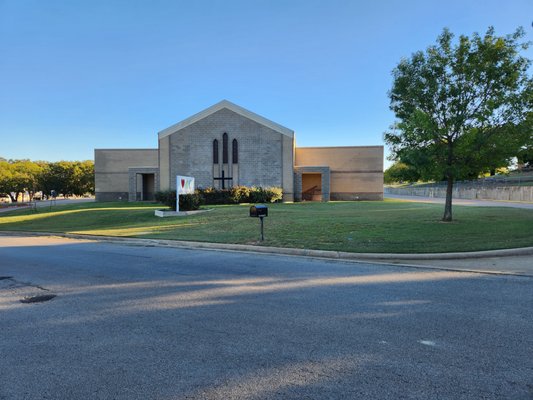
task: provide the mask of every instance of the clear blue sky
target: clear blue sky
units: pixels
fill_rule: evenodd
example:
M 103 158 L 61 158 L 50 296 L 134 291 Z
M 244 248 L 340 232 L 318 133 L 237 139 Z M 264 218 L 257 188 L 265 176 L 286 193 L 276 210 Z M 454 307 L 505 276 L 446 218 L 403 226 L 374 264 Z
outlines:
M 93 159 L 93 148 L 157 148 L 157 132 L 223 99 L 229 100 L 295 131 L 298 146 L 383 145 L 383 133 L 394 120 L 387 95 L 391 82 L 391 72 L 401 58 L 432 44 L 445 26 L 457 34 L 482 33 L 492 24 L 498 34 L 509 34 L 522 25 L 526 30 L 528 40 L 533 40 L 533 0 L 449 0 L 329 1 L 253 0 L 240 1 L 130 0 L 0 0 L 0 157 L 55 161 Z

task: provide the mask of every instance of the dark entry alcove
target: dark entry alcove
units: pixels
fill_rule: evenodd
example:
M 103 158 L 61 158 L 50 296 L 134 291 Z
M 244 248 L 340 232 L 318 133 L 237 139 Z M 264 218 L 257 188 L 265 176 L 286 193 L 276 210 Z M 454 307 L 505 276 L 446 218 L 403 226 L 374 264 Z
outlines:
M 154 196 L 155 190 L 155 175 L 153 174 L 142 174 L 142 196 L 141 200 L 144 201 L 152 201 L 156 198 Z

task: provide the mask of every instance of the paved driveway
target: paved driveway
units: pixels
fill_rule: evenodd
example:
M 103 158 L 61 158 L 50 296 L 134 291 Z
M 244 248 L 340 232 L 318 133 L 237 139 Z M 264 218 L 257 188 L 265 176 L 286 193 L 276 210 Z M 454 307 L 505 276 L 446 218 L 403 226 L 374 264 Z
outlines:
M 533 278 L 346 263 L 267 255 L 130 246 L 54 238 L 0 238 L 0 399 L 475 399 L 531 399 L 533 395 Z M 20 298 L 54 294 L 58 296 L 46 302 L 22 304 Z

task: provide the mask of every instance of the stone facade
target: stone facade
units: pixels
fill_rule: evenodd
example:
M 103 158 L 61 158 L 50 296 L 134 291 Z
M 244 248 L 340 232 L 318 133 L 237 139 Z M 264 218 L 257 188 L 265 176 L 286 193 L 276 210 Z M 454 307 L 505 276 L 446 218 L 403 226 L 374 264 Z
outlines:
M 150 200 L 156 190 L 175 190 L 175 175 L 194 176 L 197 188 L 217 187 L 244 186 L 282 187 L 284 201 L 317 200 L 351 200 L 364 199 L 381 200 L 383 196 L 383 146 L 295 148 L 294 131 L 227 101 L 223 101 L 158 133 L 158 149 L 95 149 L 95 163 L 96 197 L 97 201 L 130 200 Z M 223 155 L 223 144 L 227 136 L 227 161 Z M 237 148 L 235 154 L 238 159 L 233 159 L 233 144 L 235 140 Z M 218 152 L 214 146 L 214 140 L 218 140 Z

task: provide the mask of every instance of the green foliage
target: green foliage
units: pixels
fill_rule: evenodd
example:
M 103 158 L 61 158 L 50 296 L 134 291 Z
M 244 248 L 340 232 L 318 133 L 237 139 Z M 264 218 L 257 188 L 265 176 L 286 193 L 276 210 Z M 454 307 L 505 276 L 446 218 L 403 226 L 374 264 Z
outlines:
M 393 157 L 416 169 L 424 180 L 441 180 L 444 176 L 448 181 L 448 196 L 443 220 L 451 221 L 451 192 L 454 180 L 466 178 L 507 165 L 529 139 L 533 109 L 533 79 L 527 74 L 531 61 L 519 53 L 529 46 L 518 41 L 525 35 L 523 29 L 518 29 L 514 34 L 503 37 L 495 36 L 493 28 L 489 28 L 484 37 L 476 33 L 471 37 L 460 36 L 457 43 L 453 43 L 453 34 L 445 29 L 438 39 L 436 45 L 415 53 L 409 59 L 403 59 L 393 71 L 393 86 L 390 92 L 390 107 L 398 119 L 391 132 L 385 133 L 385 140 L 391 148 Z
M 192 194 L 180 195 L 179 201 L 179 205 L 180 211 L 187 211 L 198 210 L 201 204 L 201 196 L 197 193 Z M 175 211 L 176 209 L 176 191 L 166 190 L 168 191 L 159 191 L 155 193 L 155 199 L 156 201 L 165 205 Z
M 25 192 L 29 192 L 31 198 L 38 189 L 38 177 L 41 172 L 42 168 L 41 166 L 28 160 L 16 160 L 14 161 L 0 161 L 0 193 L 6 194 L 10 196 L 12 201 L 16 202 L 20 194 Z
M 521 151 L 518 157 L 519 161 L 524 167 L 528 168 L 532 168 L 533 166 L 533 148 L 529 148 L 522 151 Z
M 89 160 L 85 161 L 77 162 L 74 163 L 73 181 L 72 191 L 71 189 L 72 194 L 80 196 L 88 193 L 93 195 L 95 190 L 94 185 L 94 162 Z
M 46 163 L 39 178 L 40 189 L 47 195 L 53 190 L 66 196 L 74 195 L 79 196 L 89 193 L 94 195 L 94 163 L 91 161 L 85 161 L 81 162 L 77 161 L 59 161 L 61 162 Z
M 237 186 L 230 189 L 224 189 L 224 190 L 212 188 L 198 189 L 197 192 L 202 198 L 202 204 L 208 205 L 223 204 L 257 203 L 270 203 L 282 201 L 282 188 L 268 188 Z
M 5 195 L 11 192 L 12 187 L 11 185 L 12 175 L 12 171 L 11 164 L 4 160 L 0 160 L 0 194 Z
M 180 195 L 180 210 L 192 210 L 197 209 L 201 205 L 218 205 L 229 204 L 252 203 L 269 203 L 280 202 L 282 198 L 282 188 L 269 188 L 237 186 L 232 188 L 223 190 L 213 188 L 197 189 L 194 195 Z M 155 192 L 155 200 L 175 210 L 176 200 L 176 191 L 167 191 Z
M 159 191 L 155 192 L 154 197 L 156 201 L 169 207 L 173 209 L 174 211 L 176 208 L 176 191 L 167 190 L 165 191 Z
M 518 162 L 524 166 L 522 167 L 529 168 L 533 168 L 533 128 L 530 129 L 531 136 L 529 142 L 519 150 L 517 157 Z
M 201 199 L 201 204 L 205 205 L 226 204 L 235 204 L 237 199 L 233 196 L 230 189 L 219 190 L 214 188 L 207 188 L 203 189 L 197 189 L 196 191 L 199 195 Z
M 27 160 L 0 160 L 0 193 L 9 195 L 14 203 L 21 193 L 28 192 L 31 198 L 36 192 L 41 191 L 47 196 L 53 190 L 66 196 L 72 195 L 76 195 L 80 196 L 89 193 L 94 194 L 94 163 L 91 161 L 85 161 L 81 162 L 77 161 L 64 161 L 51 163 L 45 162 L 34 162 Z
M 282 198 L 282 188 L 264 188 L 258 187 L 256 188 L 252 188 L 250 192 L 249 199 L 248 203 L 269 203 L 280 202 Z
M 388 184 L 395 183 L 412 182 L 416 182 L 420 179 L 420 175 L 416 169 L 404 163 L 398 161 L 391 165 L 388 169 L 384 171 L 384 183 Z
M 230 188 L 230 202 L 234 204 L 244 203 L 248 203 L 250 198 L 250 194 L 253 189 L 250 188 L 245 186 L 239 186 L 235 187 Z
M 180 195 L 179 199 L 179 203 L 180 211 L 188 211 L 197 210 L 200 208 L 201 202 L 201 198 L 198 193 L 192 193 L 194 194 L 190 194 Z M 175 201 L 174 203 L 174 209 L 175 207 Z

